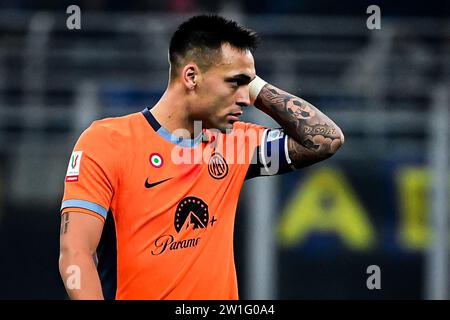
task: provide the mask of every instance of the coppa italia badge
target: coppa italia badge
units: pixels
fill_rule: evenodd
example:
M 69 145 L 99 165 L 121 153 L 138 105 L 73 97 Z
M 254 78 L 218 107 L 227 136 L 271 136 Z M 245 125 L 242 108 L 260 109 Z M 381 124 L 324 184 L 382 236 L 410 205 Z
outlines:
M 212 227 L 216 221 L 217 221 L 214 216 L 209 221 L 209 216 L 208 205 L 202 200 L 196 197 L 189 196 L 191 197 L 186 197 L 179 202 L 175 212 L 174 223 L 174 227 L 178 234 L 179 234 L 190 229 L 194 230 L 207 228 L 209 223 Z M 154 248 L 151 252 L 152 255 L 159 255 L 169 250 L 169 251 L 183 249 L 191 247 L 195 247 L 199 244 L 201 237 L 196 237 L 177 241 L 173 234 L 164 234 L 155 240 L 154 244 Z
M 157 153 L 152 153 L 149 158 L 150 162 L 150 163 L 153 167 L 158 168 L 162 167 L 163 163 L 164 163 L 163 159 L 161 155 Z
M 66 175 L 66 177 L 65 181 L 68 182 L 73 182 L 78 181 L 79 177 L 80 170 L 80 166 L 82 155 L 82 151 L 76 151 L 72 153 L 69 163 Z

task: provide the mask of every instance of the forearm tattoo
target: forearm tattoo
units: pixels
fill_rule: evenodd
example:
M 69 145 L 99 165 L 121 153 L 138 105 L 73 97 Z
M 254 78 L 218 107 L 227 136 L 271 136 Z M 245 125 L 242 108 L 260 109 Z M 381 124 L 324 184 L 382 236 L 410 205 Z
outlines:
M 60 233 L 60 235 L 66 234 L 66 233 L 68 229 L 69 224 L 70 212 L 66 212 L 62 217 Z
M 319 110 L 306 101 L 274 87 L 267 83 L 262 89 L 255 102 L 255 106 L 260 109 L 280 123 L 291 138 L 296 141 L 289 144 L 290 156 L 294 158 L 301 156 L 304 160 L 320 157 L 321 158 L 327 158 L 336 152 L 343 142 L 343 136 L 341 131 L 334 122 Z M 295 146 L 296 142 L 302 146 Z

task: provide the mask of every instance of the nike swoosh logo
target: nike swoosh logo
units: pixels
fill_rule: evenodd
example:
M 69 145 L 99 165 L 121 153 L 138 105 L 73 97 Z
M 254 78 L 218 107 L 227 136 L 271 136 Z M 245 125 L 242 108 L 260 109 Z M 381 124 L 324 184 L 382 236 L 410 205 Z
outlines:
M 149 183 L 148 181 L 148 177 L 145 182 L 145 187 L 147 188 L 151 188 L 156 186 L 168 180 L 172 179 L 173 178 L 169 178 L 153 183 Z

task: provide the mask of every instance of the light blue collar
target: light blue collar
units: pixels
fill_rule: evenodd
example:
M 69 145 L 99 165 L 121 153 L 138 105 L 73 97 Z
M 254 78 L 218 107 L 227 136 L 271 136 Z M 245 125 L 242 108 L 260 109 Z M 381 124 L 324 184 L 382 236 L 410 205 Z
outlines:
M 163 138 L 168 141 L 183 147 L 195 147 L 201 142 L 202 138 L 202 134 L 200 134 L 196 137 L 194 139 L 184 138 L 178 137 L 174 135 L 161 126 L 156 132 Z

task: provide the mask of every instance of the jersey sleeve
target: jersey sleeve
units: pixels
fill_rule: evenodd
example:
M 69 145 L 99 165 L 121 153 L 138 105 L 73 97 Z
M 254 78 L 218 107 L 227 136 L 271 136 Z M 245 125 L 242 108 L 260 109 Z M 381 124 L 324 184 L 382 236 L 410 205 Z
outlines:
M 266 129 L 263 134 L 259 143 L 256 147 L 249 167 L 247 172 L 246 179 L 249 179 L 260 176 L 276 175 L 294 171 L 295 169 L 290 158 L 289 157 L 288 146 L 287 142 L 289 137 L 285 134 L 283 128 L 278 128 L 274 129 Z
M 104 221 L 110 208 L 114 191 L 118 183 L 118 171 L 120 167 L 120 157 L 116 148 L 121 145 L 114 133 L 110 128 L 101 125 L 96 121 L 87 129 L 82 133 L 75 146 L 69 161 L 65 182 L 65 186 L 61 209 L 61 214 L 73 208 L 77 208 L 79 212 L 93 215 Z

